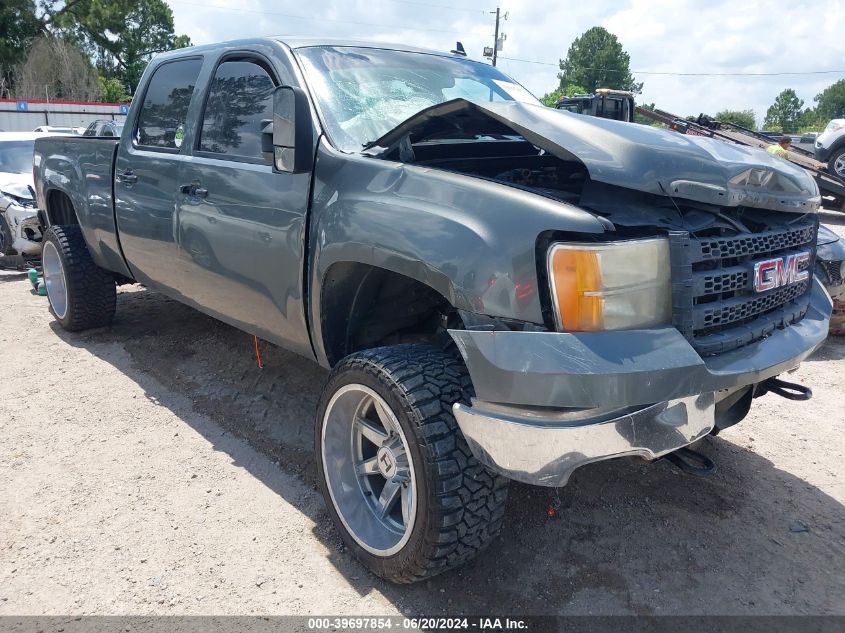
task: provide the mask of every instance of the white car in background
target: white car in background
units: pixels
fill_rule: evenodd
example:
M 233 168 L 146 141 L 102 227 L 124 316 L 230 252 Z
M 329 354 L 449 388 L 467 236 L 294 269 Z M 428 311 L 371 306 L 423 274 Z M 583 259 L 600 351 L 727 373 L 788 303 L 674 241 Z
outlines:
M 823 132 L 816 139 L 814 147 L 816 157 L 819 161 L 827 163 L 829 172 L 845 179 L 845 119 L 832 119 Z
M 50 134 L 51 135 L 66 135 L 81 134 L 81 128 L 64 126 L 53 126 L 45 125 L 43 126 L 39 126 L 35 128 L 34 132 Z
M 38 257 L 41 250 L 41 233 L 38 220 L 33 185 L 33 173 L 32 166 L 35 139 L 49 134 L 32 132 L 8 132 L 0 134 L 0 264 L 4 257 L 8 258 L 16 255 Z

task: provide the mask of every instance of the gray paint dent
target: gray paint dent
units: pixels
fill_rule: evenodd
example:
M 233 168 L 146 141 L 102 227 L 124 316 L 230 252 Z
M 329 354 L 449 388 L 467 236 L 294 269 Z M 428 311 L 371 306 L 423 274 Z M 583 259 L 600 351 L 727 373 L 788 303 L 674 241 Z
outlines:
M 603 232 L 603 225 L 594 215 L 575 207 L 508 186 L 441 170 L 341 153 L 322 140 L 316 161 L 310 231 L 310 252 L 313 259 L 310 313 L 317 341 L 323 340 L 320 330 L 320 297 L 326 272 L 337 262 L 360 262 L 399 273 L 425 283 L 446 298 L 455 308 L 470 312 L 540 324 L 544 323 L 537 284 L 536 241 L 541 232 L 552 230 L 597 234 Z
M 460 131 L 470 135 L 515 132 L 536 146 L 564 160 L 578 159 L 584 164 L 592 180 L 658 195 L 666 195 L 721 206 L 746 206 L 804 213 L 817 210 L 821 203 L 818 187 L 813 179 L 805 170 L 756 148 L 745 147 L 703 137 L 689 136 L 648 126 L 579 115 L 538 105 L 516 102 L 471 102 L 461 98 L 424 109 L 369 145 L 369 151 L 396 147 L 409 133 L 413 142 L 437 137 L 438 133 Z
M 826 339 L 832 303 L 816 279 L 807 314 L 802 320 L 759 341 L 728 353 L 702 358 L 675 328 L 579 333 L 449 330 L 466 362 L 478 399 L 489 402 L 544 407 L 572 407 L 585 408 L 645 405 L 733 387 L 754 384 L 792 368 L 813 352 Z

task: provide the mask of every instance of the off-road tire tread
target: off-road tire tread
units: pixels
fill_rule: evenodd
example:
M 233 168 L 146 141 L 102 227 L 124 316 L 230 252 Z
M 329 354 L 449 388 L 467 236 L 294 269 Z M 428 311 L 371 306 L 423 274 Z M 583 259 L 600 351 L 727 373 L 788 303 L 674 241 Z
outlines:
M 472 559 L 495 539 L 502 526 L 507 495 L 508 480 L 488 470 L 473 456 L 452 412 L 454 402 L 468 402 L 473 393 L 471 382 L 462 360 L 431 346 L 423 344 L 401 344 L 354 353 L 339 362 L 329 379 L 350 370 L 358 370 L 391 383 L 409 406 L 405 413 L 417 424 L 417 441 L 434 481 L 428 482 L 434 492 L 435 503 L 429 507 L 428 529 L 420 548 L 402 570 L 385 578 L 398 583 L 414 583 L 460 565 Z M 332 394 L 324 393 L 324 398 L 330 398 Z
M 65 272 L 68 306 L 65 319 L 58 319 L 66 331 L 80 331 L 110 325 L 114 318 L 116 307 L 116 286 L 113 274 L 95 264 L 90 254 L 79 225 L 60 225 L 51 227 L 45 232 L 44 240 L 53 242 L 59 252 Z

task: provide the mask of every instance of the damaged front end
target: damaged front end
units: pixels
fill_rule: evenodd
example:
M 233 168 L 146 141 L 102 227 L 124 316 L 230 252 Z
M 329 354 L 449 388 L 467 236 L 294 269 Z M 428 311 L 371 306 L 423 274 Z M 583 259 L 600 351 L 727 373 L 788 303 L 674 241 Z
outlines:
M 28 185 L 15 182 L 0 185 L 0 220 L 3 224 L 0 228 L 0 253 L 9 261 L 13 261 L 19 264 L 30 259 L 37 259 L 41 251 L 42 234 L 37 215 L 34 192 Z
M 590 462 L 627 454 L 653 459 L 743 419 L 754 396 L 764 394 L 766 381 L 796 366 L 826 338 L 831 309 L 830 298 L 815 277 L 820 196 L 815 181 L 800 168 L 754 149 L 520 103 L 478 103 L 456 100 L 425 109 L 364 149 L 371 156 L 445 170 L 518 188 L 588 211 L 602 222 L 604 233 L 585 235 L 550 227 L 536 238 L 538 288 L 547 288 L 542 298 L 546 331 L 521 331 L 493 326 L 450 331 L 468 367 L 477 394 L 471 406 L 455 405 L 455 415 L 474 453 L 482 462 L 514 479 L 552 487 L 565 484 L 573 469 Z

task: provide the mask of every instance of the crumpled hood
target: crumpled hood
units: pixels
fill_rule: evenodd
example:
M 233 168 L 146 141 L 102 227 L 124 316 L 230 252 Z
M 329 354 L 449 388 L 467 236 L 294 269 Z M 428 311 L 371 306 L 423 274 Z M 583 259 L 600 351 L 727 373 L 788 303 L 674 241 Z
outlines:
M 0 191 L 9 193 L 19 198 L 34 199 L 33 182 L 32 174 L 25 174 L 4 172 L 0 172 Z
M 584 164 L 592 180 L 658 195 L 664 195 L 722 206 L 747 206 L 804 213 L 817 210 L 821 203 L 818 187 L 812 177 L 800 167 L 755 148 L 729 144 L 710 138 L 691 136 L 647 126 L 575 114 L 538 105 L 515 102 L 472 102 L 461 98 L 424 109 L 366 147 L 371 148 L 398 148 L 409 135 L 412 143 L 459 134 L 474 135 L 518 134 L 534 145 L 564 160 L 577 160 Z

